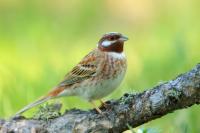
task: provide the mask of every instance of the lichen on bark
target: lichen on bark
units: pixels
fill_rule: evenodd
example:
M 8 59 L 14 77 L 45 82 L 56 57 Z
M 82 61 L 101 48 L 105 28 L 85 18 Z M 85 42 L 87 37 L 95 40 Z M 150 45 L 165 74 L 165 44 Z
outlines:
M 0 120 L 0 132 L 17 132 L 30 133 L 34 131 L 37 132 L 48 132 L 53 133 L 57 132 L 62 133 L 87 133 L 91 132 L 95 133 L 99 132 L 110 133 L 120 133 L 128 129 L 128 125 L 136 127 L 154 119 L 161 117 L 178 109 L 186 108 L 196 104 L 200 104 L 200 64 L 197 64 L 193 69 L 186 73 L 180 75 L 176 78 L 167 82 L 162 83 L 152 88 L 140 93 L 136 94 L 130 94 L 126 93 L 120 98 L 116 100 L 111 100 L 106 102 L 108 107 L 107 108 L 101 107 L 103 113 L 99 114 L 94 110 L 84 111 L 76 109 L 72 109 L 68 111 L 62 115 L 47 121 L 39 119 L 40 120 L 28 119 L 24 118 L 15 120 Z

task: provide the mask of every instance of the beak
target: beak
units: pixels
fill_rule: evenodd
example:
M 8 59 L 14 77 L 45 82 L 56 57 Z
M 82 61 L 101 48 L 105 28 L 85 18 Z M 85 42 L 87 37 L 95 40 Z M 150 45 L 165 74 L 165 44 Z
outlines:
M 129 38 L 123 35 L 122 35 L 119 40 L 124 41 L 130 40 L 129 39 Z

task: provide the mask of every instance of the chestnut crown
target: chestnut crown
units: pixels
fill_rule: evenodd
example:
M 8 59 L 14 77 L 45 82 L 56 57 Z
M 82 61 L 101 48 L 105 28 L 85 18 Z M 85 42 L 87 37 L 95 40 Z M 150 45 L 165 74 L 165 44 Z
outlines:
M 102 51 L 107 52 L 111 52 L 122 53 L 123 51 L 124 42 L 128 40 L 128 38 L 120 33 L 114 32 L 109 32 L 111 33 L 104 34 L 100 40 L 99 40 L 98 44 L 98 48 Z

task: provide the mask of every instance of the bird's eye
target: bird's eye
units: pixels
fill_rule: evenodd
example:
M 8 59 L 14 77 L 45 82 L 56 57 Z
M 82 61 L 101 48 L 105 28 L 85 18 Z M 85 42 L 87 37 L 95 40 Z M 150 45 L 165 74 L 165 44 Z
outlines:
M 110 40 L 114 40 L 116 38 L 112 36 L 111 38 L 110 36 Z

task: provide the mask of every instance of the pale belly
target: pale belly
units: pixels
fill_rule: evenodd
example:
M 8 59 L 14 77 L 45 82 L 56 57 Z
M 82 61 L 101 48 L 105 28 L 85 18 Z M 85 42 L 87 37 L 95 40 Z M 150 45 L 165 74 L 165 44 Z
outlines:
M 95 84 L 95 82 L 93 85 L 81 88 L 78 91 L 78 95 L 83 98 L 89 101 L 100 99 L 110 94 L 111 93 L 119 86 L 123 79 L 125 74 L 125 71 L 122 71 L 117 77 L 113 79 L 109 79 L 101 80 Z

